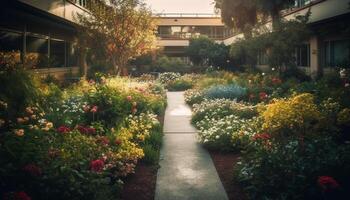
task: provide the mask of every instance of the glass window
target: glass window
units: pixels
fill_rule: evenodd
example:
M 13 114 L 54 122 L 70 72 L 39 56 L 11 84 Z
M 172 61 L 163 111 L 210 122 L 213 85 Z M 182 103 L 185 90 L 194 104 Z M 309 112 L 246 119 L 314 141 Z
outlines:
M 12 52 L 14 52 L 17 64 L 21 62 L 21 54 L 23 47 L 23 34 L 19 33 L 12 32 L 8 31 L 4 31 L 0 30 L 0 53 L 2 53 L 6 54 Z
M 306 67 L 310 66 L 310 45 L 308 44 L 304 44 L 297 47 L 296 52 L 296 62 L 297 66 L 301 66 Z
M 56 40 L 50 40 L 50 67 L 65 67 L 65 43 L 64 41 Z
M 26 42 L 26 64 L 31 68 L 47 68 L 48 66 L 48 40 L 47 38 L 29 35 L 27 35 Z
M 268 63 L 268 59 L 266 51 L 259 51 L 258 54 L 258 64 L 261 65 L 267 65 Z
M 339 40 L 335 41 L 326 41 L 324 45 L 325 53 L 325 65 L 329 67 L 339 67 L 346 66 L 350 64 L 350 40 Z

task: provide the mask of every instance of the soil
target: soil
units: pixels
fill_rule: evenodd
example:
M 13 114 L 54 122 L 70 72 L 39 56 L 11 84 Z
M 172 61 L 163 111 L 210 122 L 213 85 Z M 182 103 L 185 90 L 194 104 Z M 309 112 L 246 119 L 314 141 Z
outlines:
M 235 179 L 233 171 L 240 155 L 236 153 L 225 153 L 219 152 L 211 151 L 209 152 L 213 161 L 222 183 L 230 200 L 246 200 L 247 198 L 241 187 Z
M 154 200 L 157 175 L 157 167 L 153 165 L 148 165 L 141 163 L 139 163 L 136 168 L 135 173 L 127 177 L 122 191 L 121 198 L 124 200 Z

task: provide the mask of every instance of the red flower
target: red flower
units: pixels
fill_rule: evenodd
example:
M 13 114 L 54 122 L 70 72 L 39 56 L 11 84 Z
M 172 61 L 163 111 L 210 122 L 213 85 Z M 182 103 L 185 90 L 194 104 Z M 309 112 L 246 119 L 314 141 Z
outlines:
M 127 96 L 127 100 L 130 101 L 132 100 L 132 96 Z
M 339 186 L 338 182 L 332 177 L 328 176 L 320 176 L 317 181 L 319 186 L 325 191 L 330 191 L 330 190 L 338 188 Z
M 79 125 L 78 124 L 77 129 L 81 134 L 89 134 L 94 135 L 96 133 L 96 129 L 91 127 L 86 127 Z
M 84 127 L 80 125 L 79 126 L 78 124 L 77 129 L 81 134 L 88 134 L 88 132 L 87 128 Z
M 272 83 L 277 85 L 282 83 L 282 80 L 278 78 L 272 78 Z
M 34 164 L 29 164 L 25 166 L 24 165 L 23 170 L 26 172 L 32 175 L 33 176 L 41 176 L 42 172 L 41 168 L 37 166 Z
M 260 100 L 264 100 L 268 98 L 268 97 L 267 93 L 263 92 L 260 92 L 259 94 Z
M 57 130 L 58 132 L 63 134 L 66 133 L 70 132 L 71 131 L 69 127 L 64 126 L 60 126 Z
M 116 139 L 115 142 L 116 145 L 119 145 L 123 142 L 119 139 Z
M 9 194 L 5 194 L 4 197 L 5 200 L 13 199 L 14 200 L 29 200 L 33 199 L 29 197 L 28 194 L 22 191 L 20 192 L 14 192 L 13 195 Z M 13 198 L 10 198 L 11 197 Z
M 93 106 L 91 110 L 89 110 L 93 113 L 96 113 L 98 110 L 98 106 Z
M 99 142 L 103 145 L 108 146 L 110 142 L 108 138 L 106 137 L 101 137 L 100 139 L 99 137 Z
M 91 127 L 87 127 L 89 128 L 86 128 L 88 134 L 92 135 L 96 134 L 96 129 Z
M 90 165 L 90 169 L 95 172 L 101 172 L 103 170 L 104 166 L 104 161 L 100 159 L 96 160 L 91 161 Z
M 265 133 L 259 133 L 261 134 L 256 134 L 253 136 L 253 140 L 267 140 L 271 138 L 271 136 L 269 134 Z

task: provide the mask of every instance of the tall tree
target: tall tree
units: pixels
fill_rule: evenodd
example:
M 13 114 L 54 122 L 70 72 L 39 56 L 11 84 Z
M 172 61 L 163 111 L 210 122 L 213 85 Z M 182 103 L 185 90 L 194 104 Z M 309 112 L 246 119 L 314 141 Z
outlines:
M 77 18 L 82 26 L 81 33 L 83 44 L 92 49 L 95 49 L 96 54 L 99 54 L 111 63 L 114 68 L 114 73 L 119 74 L 124 70 L 129 60 L 134 57 L 144 54 L 154 48 L 155 42 L 155 37 L 154 32 L 156 28 L 151 12 L 141 0 L 107 0 L 102 3 L 102 1 L 91 1 L 90 10 L 90 15 L 78 15 Z
M 247 38 L 251 37 L 252 31 L 253 26 L 257 23 L 257 11 L 255 3 L 255 0 L 215 0 L 215 7 L 221 11 L 221 16 L 223 21 L 227 26 L 238 30 L 243 32 L 244 33 L 246 38 Z
M 251 36 L 251 32 L 253 27 L 258 23 L 262 16 L 271 17 L 274 29 L 279 22 L 281 17 L 280 12 L 283 9 L 293 4 L 295 0 L 215 0 L 215 6 L 221 11 L 221 15 L 224 23 L 228 26 L 236 29 L 245 33 L 245 36 Z
M 284 9 L 289 7 L 295 3 L 295 0 L 255 0 L 255 3 L 260 13 L 265 15 L 269 17 L 271 17 L 273 30 L 274 29 L 276 29 L 281 18 L 280 11 Z

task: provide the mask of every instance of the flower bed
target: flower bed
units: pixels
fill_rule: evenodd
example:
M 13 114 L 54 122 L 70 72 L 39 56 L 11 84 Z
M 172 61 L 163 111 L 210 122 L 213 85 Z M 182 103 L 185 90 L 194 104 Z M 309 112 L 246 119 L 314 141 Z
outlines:
M 347 199 L 350 189 L 350 156 L 349 133 L 350 106 L 348 101 L 350 93 L 347 79 L 331 75 L 315 82 L 301 82 L 295 79 L 281 79 L 273 72 L 269 74 L 233 74 L 221 72 L 203 75 L 203 79 L 194 84 L 194 89 L 185 92 L 185 100 L 193 109 L 192 123 L 199 129 L 199 140 L 206 148 L 222 151 L 241 151 L 241 158 L 235 168 L 235 177 L 242 185 L 250 199 Z M 246 93 L 238 96 L 236 91 L 213 89 L 211 90 L 217 94 L 208 96 L 206 91 L 212 88 L 225 87 L 233 86 L 245 88 Z M 223 86 L 216 82 L 226 82 Z M 210 84 L 202 84 L 206 81 Z M 217 81 L 213 81 L 216 77 Z M 229 95 L 233 95 L 232 99 Z
M 47 85 L 40 84 L 37 79 L 31 79 L 30 75 L 20 70 L 5 71 L 1 71 L 0 80 L 3 81 L 20 74 L 27 82 L 20 82 L 15 85 L 6 84 L 6 91 L 0 95 L 0 159 L 0 192 L 1 198 L 8 199 L 115 199 L 119 197 L 123 178 L 134 172 L 135 167 L 140 160 L 149 163 L 155 163 L 158 159 L 158 150 L 161 143 L 161 127 L 156 115 L 163 114 L 166 104 L 163 89 L 153 82 L 138 82 L 130 79 L 114 77 L 101 77 L 94 81 L 82 81 L 65 89 L 61 89 L 53 84 Z M 37 95 L 27 95 L 26 89 Z M 18 106 L 18 97 L 23 103 Z M 22 88 L 24 93 L 15 88 Z

